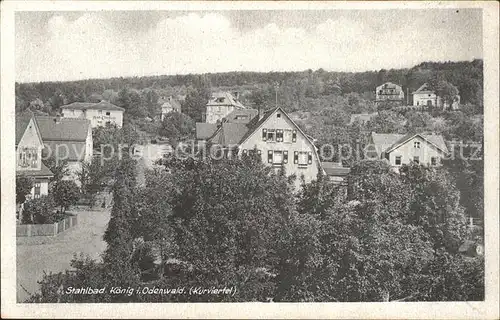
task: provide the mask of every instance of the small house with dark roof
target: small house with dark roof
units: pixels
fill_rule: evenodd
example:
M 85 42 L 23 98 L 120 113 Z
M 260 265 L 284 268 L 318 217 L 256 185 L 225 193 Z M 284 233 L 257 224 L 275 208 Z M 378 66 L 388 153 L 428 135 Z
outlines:
M 240 156 L 254 154 L 261 158 L 263 163 L 277 169 L 285 168 L 287 175 L 296 175 L 296 188 L 300 187 L 302 177 L 306 183 L 315 180 L 319 172 L 324 173 L 316 148 L 311 138 L 303 132 L 287 114 L 283 109 L 278 107 L 261 113 L 252 111 L 246 112 L 234 111 L 222 121 L 215 124 L 197 124 L 197 130 L 196 134 L 198 139 L 206 141 L 211 147 L 216 146 L 229 156 Z M 242 115 L 249 116 L 244 122 Z M 213 131 L 212 136 L 207 137 Z
M 347 182 L 347 177 L 350 172 L 350 168 L 346 167 L 343 167 L 342 163 L 330 162 L 322 162 L 322 166 L 324 170 L 326 175 L 334 184 L 347 185 L 348 181 Z
M 436 166 L 440 165 L 442 159 L 446 157 L 449 152 L 442 136 L 437 134 L 422 134 L 418 133 L 402 134 L 381 134 L 372 132 L 369 145 L 367 147 L 367 157 L 373 159 L 386 159 L 393 167 L 398 167 L 404 164 L 408 164 L 412 163 L 423 164 L 431 166 Z
M 247 109 L 238 99 L 238 95 L 234 96 L 228 92 L 217 92 L 212 94 L 212 96 L 208 102 L 206 106 L 206 117 L 205 121 L 208 123 L 215 123 L 221 120 L 233 111 L 236 110 Z
M 43 140 L 38 126 L 32 113 L 16 116 L 15 124 L 16 130 L 15 140 L 16 156 L 16 176 L 23 175 L 32 178 L 34 183 L 31 192 L 27 196 L 28 199 L 36 198 L 48 194 L 48 186 L 49 180 L 53 177 L 53 173 L 43 164 L 42 159 Z
M 78 185 L 77 173 L 81 171 L 82 166 L 82 162 L 90 162 L 93 155 L 93 148 L 92 129 L 90 120 L 84 119 L 78 119 L 43 116 L 37 116 L 36 119 L 44 146 L 44 157 L 49 157 L 54 156 L 59 161 L 67 160 L 68 164 L 69 174 L 63 179 L 74 180 Z
M 104 100 L 98 103 L 76 102 L 61 106 L 62 114 L 62 118 L 73 118 L 86 119 L 90 120 L 92 128 L 100 126 L 104 126 L 107 124 L 113 124 L 121 128 L 123 124 L 123 114 L 125 109 L 124 109 Z

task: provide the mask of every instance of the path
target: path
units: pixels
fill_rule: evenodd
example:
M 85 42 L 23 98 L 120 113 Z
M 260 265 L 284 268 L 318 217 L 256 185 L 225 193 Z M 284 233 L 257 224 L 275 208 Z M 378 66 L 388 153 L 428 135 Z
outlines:
M 110 216 L 110 208 L 92 211 L 84 211 L 72 210 L 71 212 L 78 214 L 78 225 L 54 237 L 18 237 L 16 249 L 17 253 L 17 274 L 16 278 L 17 282 L 17 301 L 22 302 L 29 296 L 22 287 L 32 293 L 40 290 L 37 281 L 41 280 L 45 272 L 59 272 L 70 268 L 70 262 L 74 254 L 84 253 L 94 259 L 100 259 L 100 255 L 106 249 L 106 244 L 103 239 L 103 235 L 106 229 Z

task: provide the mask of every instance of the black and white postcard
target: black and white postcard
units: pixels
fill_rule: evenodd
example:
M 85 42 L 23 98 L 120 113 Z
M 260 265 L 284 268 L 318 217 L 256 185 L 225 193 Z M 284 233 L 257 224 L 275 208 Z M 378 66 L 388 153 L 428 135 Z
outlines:
M 498 88 L 498 53 L 499 7 L 497 2 L 149 2 L 3 1 L 1 7 L 2 311 L 2 318 L 104 317 L 119 318 L 413 318 L 494 319 L 499 317 Z

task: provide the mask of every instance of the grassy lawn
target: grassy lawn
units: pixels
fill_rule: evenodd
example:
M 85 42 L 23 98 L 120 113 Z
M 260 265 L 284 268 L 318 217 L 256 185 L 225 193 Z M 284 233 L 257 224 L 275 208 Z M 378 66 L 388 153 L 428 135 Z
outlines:
M 18 237 L 16 249 L 17 253 L 17 273 L 16 277 L 17 283 L 17 301 L 22 302 L 29 296 L 23 288 L 32 293 L 38 291 L 39 287 L 37 281 L 43 277 L 44 271 L 48 273 L 63 271 L 70 268 L 70 262 L 74 254 L 78 254 L 82 253 L 96 259 L 100 259 L 100 254 L 106 249 L 106 244 L 102 238 L 110 217 L 110 208 L 105 209 L 97 208 L 92 209 L 94 210 L 82 209 L 68 210 L 72 213 L 78 215 L 78 225 L 56 236 L 52 237 L 43 236 L 37 237 Z

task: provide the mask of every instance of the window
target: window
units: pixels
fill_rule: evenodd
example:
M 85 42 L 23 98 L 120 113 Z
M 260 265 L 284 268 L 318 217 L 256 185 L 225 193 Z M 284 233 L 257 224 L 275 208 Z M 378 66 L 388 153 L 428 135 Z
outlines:
M 298 164 L 300 166 L 307 166 L 308 162 L 308 153 L 306 152 L 300 152 L 296 151 L 294 154 L 294 163 Z
M 414 141 L 414 148 L 416 148 L 420 149 L 420 142 L 416 141 L 415 143 Z
M 282 151 L 274 151 L 273 164 L 282 164 L 283 162 L 283 155 Z
M 435 157 L 431 157 L 431 165 L 435 166 L 436 164 L 437 166 L 437 158 Z
M 268 153 L 268 163 L 271 163 L 275 165 L 279 165 L 288 163 L 288 151 L 274 150 L 269 150 Z
M 401 165 L 401 161 L 402 157 L 400 156 L 396 156 L 395 160 L 395 164 L 397 165 Z
M 34 186 L 34 198 L 39 198 L 41 194 L 41 183 L 35 183 Z
M 417 101 L 417 107 L 419 105 L 419 101 Z
M 416 156 L 413 158 L 413 162 L 416 164 L 417 164 L 421 163 L 419 162 L 419 158 L 420 157 Z
M 106 115 L 109 116 L 110 116 L 110 112 L 106 112 Z
M 279 113 L 277 113 L 277 118 L 281 118 L 281 114 Z
M 292 142 L 296 142 L 297 137 L 297 133 L 296 130 L 293 130 L 292 133 Z
M 276 142 L 283 142 L 283 129 L 277 129 L 276 132 Z
M 274 141 L 274 136 L 275 132 L 272 131 L 268 131 L 267 134 L 266 141 Z

